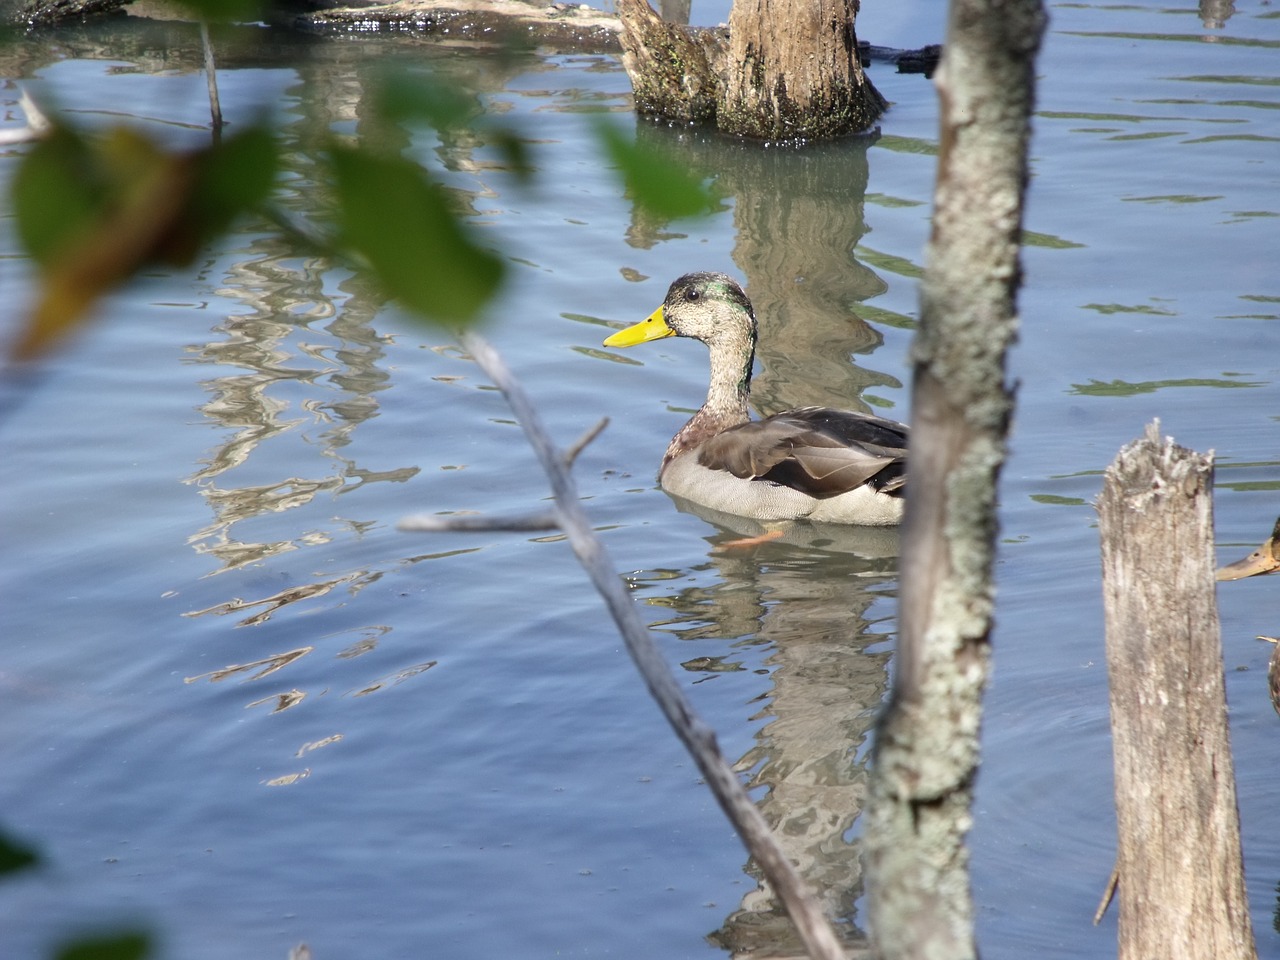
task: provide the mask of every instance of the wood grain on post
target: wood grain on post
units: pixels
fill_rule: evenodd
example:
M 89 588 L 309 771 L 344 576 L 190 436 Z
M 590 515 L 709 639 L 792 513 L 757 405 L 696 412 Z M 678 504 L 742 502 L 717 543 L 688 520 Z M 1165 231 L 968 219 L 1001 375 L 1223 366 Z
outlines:
M 1244 882 L 1238 815 L 1227 719 L 1221 643 L 1215 592 L 1211 488 L 1212 456 L 1203 456 L 1160 438 L 1158 421 L 1149 426 L 1145 437 L 1123 448 L 1107 471 L 1099 502 L 1107 653 L 1115 763 L 1120 911 L 1119 960 L 1205 960 L 1252 960 L 1256 958 Z

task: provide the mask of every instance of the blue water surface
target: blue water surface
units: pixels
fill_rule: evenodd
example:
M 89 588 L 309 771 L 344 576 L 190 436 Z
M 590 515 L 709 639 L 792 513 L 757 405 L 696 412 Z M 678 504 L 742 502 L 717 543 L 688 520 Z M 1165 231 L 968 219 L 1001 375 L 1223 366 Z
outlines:
M 72 934 L 130 921 L 154 931 L 164 958 L 280 957 L 305 940 L 318 957 L 709 957 L 788 944 L 731 830 L 646 694 L 588 583 L 557 534 L 403 534 L 395 522 L 414 512 L 516 513 L 544 507 L 548 490 L 507 406 L 445 331 L 421 326 L 346 268 L 286 246 L 261 222 L 245 222 L 186 268 L 158 268 L 103 303 L 97 322 L 48 359 L 0 425 L 0 767 L 0 825 L 41 849 L 45 866 L 0 887 L 5 957 L 36 960 Z M 360 109 L 373 66 L 389 63 L 475 91 L 476 104 L 527 140 L 537 177 L 525 186 L 491 141 L 404 131 L 402 146 L 458 193 L 481 234 L 506 256 L 509 279 L 483 325 L 566 445 L 604 415 L 612 422 L 576 465 L 587 507 L 679 679 L 851 938 L 862 928 L 858 825 L 871 723 L 886 691 L 896 612 L 896 541 L 891 537 L 811 537 L 728 554 L 713 548 L 733 534 L 674 506 L 652 479 L 664 446 L 705 389 L 706 355 L 696 343 L 666 341 L 623 353 L 599 345 L 613 328 L 645 316 L 686 269 L 724 269 L 744 279 L 763 316 L 756 401 L 762 412 L 817 401 L 909 418 L 909 357 L 937 157 L 937 99 L 929 81 L 876 64 L 869 75 L 893 104 L 874 140 L 771 153 L 637 122 L 616 55 L 546 50 L 515 56 L 366 36 L 282 63 L 231 62 L 219 72 L 224 111 L 234 122 L 269 108 L 291 152 L 281 193 L 286 207 L 314 215 L 316 129 L 367 138 L 386 135 Z M 1280 15 L 1254 0 L 1207 26 L 1212 11 L 1150 4 L 1056 4 L 1040 63 L 1018 347 L 1011 358 L 1019 405 L 1002 486 L 998 618 L 972 849 L 981 952 L 989 958 L 1112 956 L 1116 917 L 1090 924 L 1115 854 L 1111 763 L 1095 508 L 1103 468 L 1154 417 L 1182 444 L 1217 455 L 1216 528 L 1224 562 L 1255 548 L 1280 514 L 1280 280 Z M 1225 583 L 1219 593 L 1250 901 L 1260 957 L 1279 958 L 1280 845 L 1268 820 L 1280 796 L 1265 670 L 1280 613 L 1275 581 Z M 96 57 L 71 44 L 12 77 L 92 129 L 123 122 L 176 146 L 206 142 L 203 76 Z M 662 224 L 637 213 L 585 126 L 602 114 L 705 176 L 722 199 L 711 217 Z M 943 3 L 864 4 L 858 33 L 876 44 L 911 48 L 943 39 Z M 12 332 L 35 285 L 6 216 L 0 286 Z M 0 181 L 12 178 L 22 147 L 0 154 Z M 16 122 L 17 87 L 2 94 Z

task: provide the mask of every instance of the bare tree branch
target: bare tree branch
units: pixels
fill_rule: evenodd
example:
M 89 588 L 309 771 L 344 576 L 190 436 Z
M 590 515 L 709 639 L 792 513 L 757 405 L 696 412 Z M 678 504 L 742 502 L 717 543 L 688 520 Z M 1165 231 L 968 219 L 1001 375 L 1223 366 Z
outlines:
M 37 106 L 26 91 L 21 90 L 19 104 L 26 117 L 27 122 L 23 127 L 0 130 L 0 146 L 27 142 L 43 138 L 52 130 L 52 124 L 46 116 Z
M 564 464 L 566 468 L 572 467 L 578 456 L 609 424 L 609 418 L 604 417 L 588 430 L 564 452 Z
M 211 114 L 211 125 L 216 134 L 224 126 L 217 84 L 215 61 L 207 19 L 202 16 L 199 20 L 199 24 L 210 106 Z
M 815 960 L 848 960 L 829 920 L 775 840 L 771 830 L 719 750 L 715 733 L 696 715 L 636 611 L 634 602 L 589 522 L 568 467 L 573 458 L 604 424 L 597 425 L 566 454 L 556 449 L 542 423 L 541 417 L 497 351 L 484 338 L 469 332 L 460 338 L 463 347 L 505 396 L 551 483 L 561 529 L 606 605 L 651 695 L 695 762 L 720 805 L 794 921 L 809 954 Z

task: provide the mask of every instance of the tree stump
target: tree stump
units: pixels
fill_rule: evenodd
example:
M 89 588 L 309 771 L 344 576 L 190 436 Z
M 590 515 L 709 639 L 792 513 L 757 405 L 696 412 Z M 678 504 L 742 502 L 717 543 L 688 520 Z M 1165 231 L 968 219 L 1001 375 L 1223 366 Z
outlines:
M 1160 439 L 1158 421 L 1149 426 L 1145 437 L 1123 448 L 1107 471 L 1098 505 L 1101 530 L 1107 654 L 1115 764 L 1120 912 L 1119 960 L 1252 960 L 1256 958 L 1244 881 L 1237 805 L 1229 740 L 1221 643 L 1215 593 L 1211 495 L 1212 459 Z
M 860 0 L 735 0 L 730 17 L 728 69 L 718 126 L 724 132 L 762 140 L 826 139 L 869 129 L 888 104 L 864 75 L 859 58 L 855 22 Z
M 672 122 L 706 122 L 729 134 L 770 141 L 827 139 L 868 129 L 888 105 L 862 71 L 854 25 L 859 0 L 737 0 L 732 10 L 729 31 L 690 28 L 661 20 L 646 0 L 616 0 L 622 26 L 623 63 L 633 84 L 637 112 Z
M 623 65 L 632 83 L 636 113 L 681 123 L 698 122 L 714 123 L 718 112 L 727 47 L 726 36 L 718 31 L 691 28 L 663 20 L 644 0 L 617 0 L 616 7 L 622 26 Z

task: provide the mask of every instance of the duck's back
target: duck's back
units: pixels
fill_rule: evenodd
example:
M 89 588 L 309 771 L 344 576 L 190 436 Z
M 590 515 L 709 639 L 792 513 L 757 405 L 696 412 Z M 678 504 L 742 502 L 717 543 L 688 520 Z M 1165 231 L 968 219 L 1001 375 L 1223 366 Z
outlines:
M 721 511 L 764 520 L 807 519 L 848 524 L 879 525 L 901 522 L 907 427 L 884 418 L 827 408 L 809 407 L 729 428 L 668 462 L 660 475 L 663 488 L 674 494 Z

